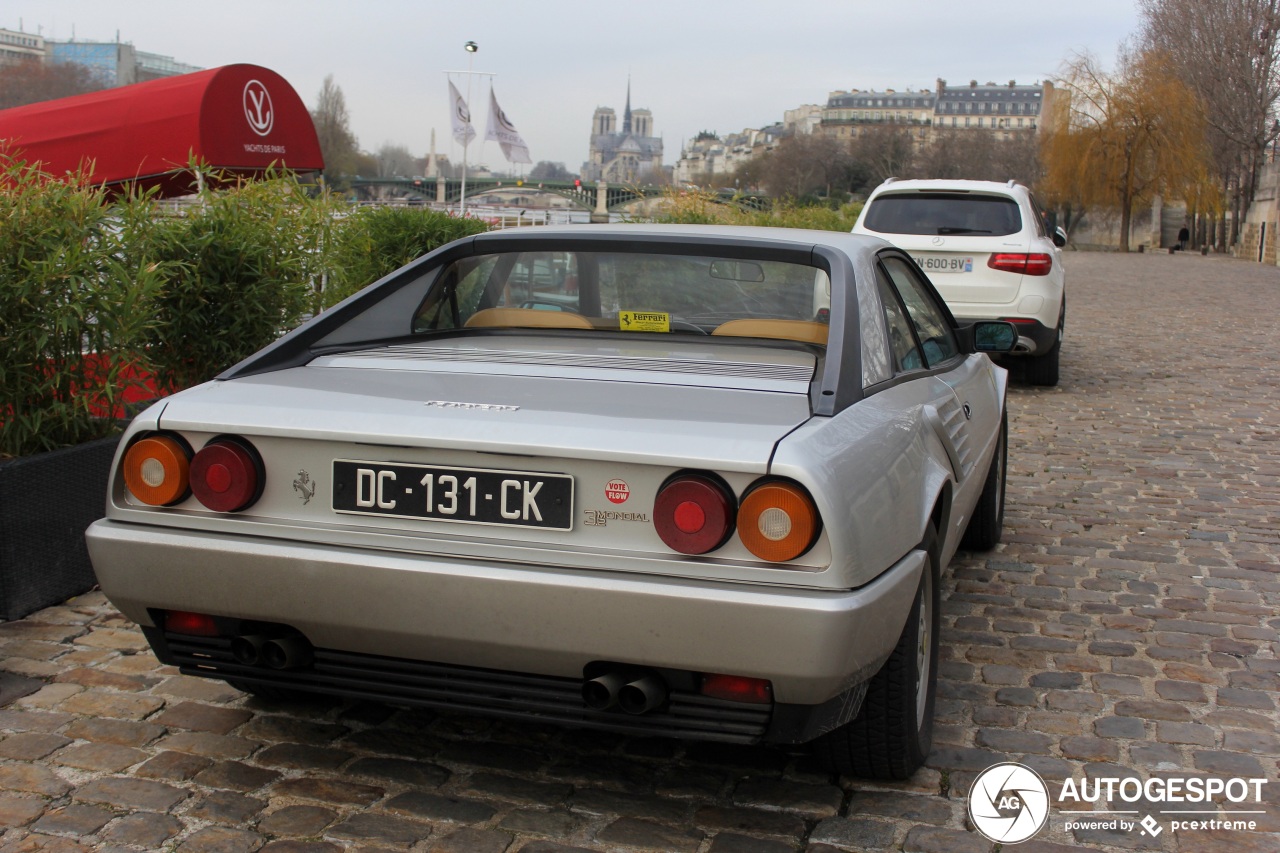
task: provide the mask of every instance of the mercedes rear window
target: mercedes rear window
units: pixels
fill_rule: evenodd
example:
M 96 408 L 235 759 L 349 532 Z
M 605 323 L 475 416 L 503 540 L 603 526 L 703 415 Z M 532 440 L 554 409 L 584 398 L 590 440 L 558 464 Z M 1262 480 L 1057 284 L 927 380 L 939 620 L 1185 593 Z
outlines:
M 1022 225 L 1018 204 L 1012 199 L 994 196 L 935 193 L 915 193 L 911 194 L 884 194 L 871 201 L 864 224 L 867 228 L 878 233 L 922 235 L 1009 235 L 1021 231 Z

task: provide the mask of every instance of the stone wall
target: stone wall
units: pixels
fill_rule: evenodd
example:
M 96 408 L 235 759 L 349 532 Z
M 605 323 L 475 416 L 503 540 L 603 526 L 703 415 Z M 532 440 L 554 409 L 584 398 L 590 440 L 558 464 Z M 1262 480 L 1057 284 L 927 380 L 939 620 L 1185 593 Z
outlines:
M 1069 230 L 1070 245 L 1076 248 L 1094 250 L 1117 250 L 1120 244 L 1120 214 L 1099 210 L 1088 210 L 1081 221 Z M 1158 197 L 1152 204 L 1135 210 L 1131 218 L 1129 241 L 1130 251 L 1139 251 L 1139 247 L 1149 250 L 1166 244 L 1162 242 L 1160 224 L 1164 208 Z
M 1235 256 L 1272 265 L 1277 264 L 1276 240 L 1280 238 L 1280 164 L 1273 162 L 1265 165 L 1259 177 L 1258 187 L 1241 229 L 1239 244 L 1235 247 Z

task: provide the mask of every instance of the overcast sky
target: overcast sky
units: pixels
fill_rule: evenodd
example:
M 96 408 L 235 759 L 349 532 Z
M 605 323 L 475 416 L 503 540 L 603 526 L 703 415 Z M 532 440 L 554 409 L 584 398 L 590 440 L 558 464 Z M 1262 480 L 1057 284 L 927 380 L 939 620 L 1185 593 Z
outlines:
M 241 62 L 265 66 L 283 75 L 311 108 L 328 73 L 342 90 L 360 146 L 373 152 L 386 143 L 404 145 L 417 155 L 426 155 L 435 129 L 438 152 L 460 161 L 462 151 L 451 139 L 445 71 L 467 70 L 466 40 L 479 43 L 473 70 L 489 72 L 500 105 L 526 141 L 534 160 L 560 161 L 575 173 L 587 156 L 592 114 L 597 106 L 624 107 L 629 75 L 633 107 L 652 110 L 655 132 L 664 138 L 667 165 L 678 159 L 681 145 L 703 129 L 723 134 L 781 121 L 784 110 L 804 104 L 824 104 L 830 91 L 841 89 L 933 89 L 939 76 L 953 86 L 986 81 L 1030 83 L 1053 77 L 1070 55 L 1087 50 L 1111 65 L 1118 46 L 1138 29 L 1135 0 L 895 0 L 652 0 L 635 3 L 588 0 L 255 0 L 1 0 L 0 28 L 38 32 L 48 38 L 130 42 L 138 49 L 206 68 Z M 489 77 L 473 77 L 472 113 L 483 138 Z M 496 143 L 472 144 L 468 159 L 501 169 L 506 165 Z M 454 76 L 465 95 L 466 76 Z

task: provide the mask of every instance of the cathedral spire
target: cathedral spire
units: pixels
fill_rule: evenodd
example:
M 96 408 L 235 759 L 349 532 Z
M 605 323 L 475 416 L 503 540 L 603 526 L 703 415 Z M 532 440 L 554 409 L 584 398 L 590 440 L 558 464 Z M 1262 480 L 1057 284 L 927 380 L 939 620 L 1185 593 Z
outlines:
M 624 136 L 632 134 L 632 116 L 630 100 L 630 77 L 628 76 L 626 103 L 624 114 L 623 128 L 622 131 Z

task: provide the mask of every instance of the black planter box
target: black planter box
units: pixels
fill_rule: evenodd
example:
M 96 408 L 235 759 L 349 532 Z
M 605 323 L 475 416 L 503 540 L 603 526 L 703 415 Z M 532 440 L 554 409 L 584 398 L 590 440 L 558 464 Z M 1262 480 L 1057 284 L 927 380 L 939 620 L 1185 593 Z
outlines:
M 14 620 L 92 589 L 97 582 L 87 554 L 84 536 L 85 528 L 104 514 L 108 477 L 119 436 L 115 436 L 45 453 L 0 462 L 0 619 Z

